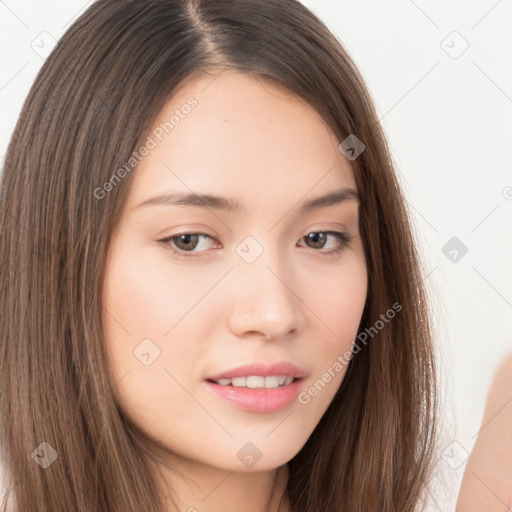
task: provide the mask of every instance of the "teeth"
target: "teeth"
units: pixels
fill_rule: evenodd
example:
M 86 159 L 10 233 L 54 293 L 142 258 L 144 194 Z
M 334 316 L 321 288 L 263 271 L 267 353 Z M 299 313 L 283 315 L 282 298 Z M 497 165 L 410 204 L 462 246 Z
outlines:
M 266 377 L 260 376 L 249 376 L 247 377 L 237 377 L 230 379 L 225 378 L 217 381 L 217 384 L 225 386 L 231 385 L 235 387 L 262 388 L 266 388 L 271 389 L 290 384 L 294 379 L 293 377 L 279 376 L 270 376 Z

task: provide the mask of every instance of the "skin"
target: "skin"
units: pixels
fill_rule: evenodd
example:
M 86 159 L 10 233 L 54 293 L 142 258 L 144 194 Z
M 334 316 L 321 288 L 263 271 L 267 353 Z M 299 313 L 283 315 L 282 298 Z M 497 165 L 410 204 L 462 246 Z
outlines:
M 156 128 L 193 95 L 199 103 L 140 163 L 134 173 L 129 196 L 110 246 L 104 285 L 104 306 L 108 312 L 105 329 L 112 374 L 123 410 L 144 431 L 173 451 L 171 463 L 193 482 L 165 472 L 169 486 L 177 492 L 181 511 L 276 511 L 288 478 L 287 462 L 303 447 L 331 402 L 342 381 L 345 367 L 306 405 L 296 402 L 272 414 L 243 411 L 213 394 L 204 381 L 208 376 L 255 361 L 287 360 L 308 372 L 302 389 L 306 390 L 354 344 L 367 293 L 367 268 L 359 227 L 359 203 L 351 199 L 310 213 L 298 213 L 303 202 L 345 187 L 357 189 L 350 163 L 338 149 L 339 142 L 320 116 L 305 102 L 285 90 L 260 79 L 226 70 L 215 79 L 205 74 L 183 83 L 168 101 L 153 124 Z M 237 199 L 244 210 L 238 212 L 166 204 L 137 206 L 151 196 L 172 191 L 209 193 Z M 147 337 L 160 348 L 160 356 L 146 367 L 134 355 L 135 348 Z M 263 253 L 251 264 L 240 257 L 235 248 L 249 235 L 261 245 Z M 330 230 L 345 232 L 354 237 L 338 254 L 331 252 L 340 245 L 332 234 L 313 242 L 306 235 Z M 248 441 L 257 447 L 262 457 L 251 467 L 244 466 L 236 454 Z M 166 245 L 157 240 L 186 233 L 207 233 L 207 237 Z M 200 256 L 177 258 L 168 247 Z
M 512 512 L 512 354 L 500 366 L 496 374 L 487 398 L 483 419 L 478 436 L 466 466 L 457 503 L 456 512 Z

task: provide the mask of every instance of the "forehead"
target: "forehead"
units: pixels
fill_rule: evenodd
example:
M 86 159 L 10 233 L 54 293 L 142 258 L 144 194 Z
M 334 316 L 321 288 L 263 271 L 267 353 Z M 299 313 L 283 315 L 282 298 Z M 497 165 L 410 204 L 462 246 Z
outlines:
M 350 164 L 338 149 L 339 141 L 318 113 L 303 100 L 287 90 L 261 78 L 224 70 L 220 75 L 203 75 L 183 82 L 164 105 L 154 122 L 149 136 L 153 141 L 151 149 L 137 166 L 131 189 L 129 204 L 139 203 L 151 195 L 173 191 L 192 193 L 196 191 L 221 193 L 238 198 L 243 205 L 254 203 L 263 195 L 298 199 L 310 190 L 313 195 L 344 187 L 356 188 L 353 172 Z

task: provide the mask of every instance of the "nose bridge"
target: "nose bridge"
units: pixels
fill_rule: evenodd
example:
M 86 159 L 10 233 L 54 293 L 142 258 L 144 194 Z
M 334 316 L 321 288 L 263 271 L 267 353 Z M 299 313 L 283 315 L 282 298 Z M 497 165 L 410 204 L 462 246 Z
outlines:
M 297 327 L 299 312 L 299 302 L 293 290 L 294 278 L 290 267 L 284 259 L 279 247 L 275 242 L 271 242 L 270 236 L 256 238 L 248 235 L 236 248 L 237 255 L 233 277 L 236 281 L 237 290 L 231 316 L 232 327 L 240 336 L 245 331 L 256 331 L 268 336 L 277 337 L 286 335 L 289 331 Z

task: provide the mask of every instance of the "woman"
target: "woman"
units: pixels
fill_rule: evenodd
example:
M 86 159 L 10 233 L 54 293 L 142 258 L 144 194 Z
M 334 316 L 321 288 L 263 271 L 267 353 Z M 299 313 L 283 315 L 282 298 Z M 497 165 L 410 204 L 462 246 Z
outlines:
M 310 11 L 294 0 L 149 1 L 97 1 L 73 24 L 43 66 L 29 94 L 7 152 L 1 187 L 1 410 L 3 414 L 1 449 L 9 499 L 16 510 L 137 511 L 417 511 L 428 476 L 433 450 L 436 397 L 431 327 L 419 261 L 404 201 L 376 112 L 360 73 L 338 41 Z

